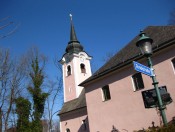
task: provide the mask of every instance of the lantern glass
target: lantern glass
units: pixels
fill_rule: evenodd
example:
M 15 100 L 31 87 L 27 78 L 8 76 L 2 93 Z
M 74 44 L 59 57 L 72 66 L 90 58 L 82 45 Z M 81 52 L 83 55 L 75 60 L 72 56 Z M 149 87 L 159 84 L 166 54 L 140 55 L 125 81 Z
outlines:
M 140 42 L 139 47 L 142 53 L 142 54 L 148 56 L 146 55 L 151 55 L 152 53 L 152 45 L 150 41 L 149 41 L 144 40 Z

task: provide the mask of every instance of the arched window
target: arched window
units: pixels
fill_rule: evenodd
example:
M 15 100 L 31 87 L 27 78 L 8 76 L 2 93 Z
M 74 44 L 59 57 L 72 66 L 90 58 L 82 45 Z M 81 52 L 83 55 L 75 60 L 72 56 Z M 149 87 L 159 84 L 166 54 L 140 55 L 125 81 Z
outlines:
M 71 66 L 69 66 L 71 65 L 67 66 L 67 76 L 71 75 Z
M 86 73 L 85 65 L 84 64 L 80 64 L 81 73 Z
M 70 129 L 68 128 L 67 127 L 66 132 L 70 132 Z

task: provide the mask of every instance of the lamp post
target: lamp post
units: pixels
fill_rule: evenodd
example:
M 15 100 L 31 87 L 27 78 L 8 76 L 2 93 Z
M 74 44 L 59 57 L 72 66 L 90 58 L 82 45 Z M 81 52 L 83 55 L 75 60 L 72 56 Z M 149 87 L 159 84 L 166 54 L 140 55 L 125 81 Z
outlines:
M 167 125 L 167 121 L 164 109 L 165 109 L 165 105 L 164 107 L 162 100 L 158 86 L 158 82 L 155 75 L 152 62 L 151 58 L 152 52 L 152 45 L 153 41 L 150 37 L 146 36 L 144 32 L 142 31 L 141 31 L 139 40 L 136 42 L 136 46 L 139 47 L 142 53 L 146 58 L 147 56 L 148 64 L 149 68 L 151 68 L 154 76 L 151 76 L 153 82 L 152 85 L 154 86 L 156 93 L 158 101 L 158 104 L 159 110 L 161 114 L 164 125 Z

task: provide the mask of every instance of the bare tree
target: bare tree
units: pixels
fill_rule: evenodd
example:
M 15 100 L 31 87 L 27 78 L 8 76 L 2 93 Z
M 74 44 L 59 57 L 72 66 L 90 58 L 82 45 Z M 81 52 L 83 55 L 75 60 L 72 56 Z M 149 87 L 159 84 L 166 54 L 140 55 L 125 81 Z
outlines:
M 9 121 L 11 116 L 12 116 L 12 111 L 14 103 L 15 98 L 20 94 L 23 88 L 21 84 L 24 79 L 25 79 L 25 75 L 24 70 L 25 72 L 25 66 L 26 66 L 23 60 L 16 60 L 10 56 L 10 54 L 9 50 L 3 50 L 1 48 L 0 53 L 0 132 L 4 130 L 6 131 L 8 128 Z
M 44 69 L 45 63 L 47 59 L 44 55 L 39 54 L 37 48 L 32 48 L 22 57 L 17 59 L 13 58 L 10 55 L 10 51 L 8 50 L 3 50 L 5 49 L 0 50 L 0 132 L 5 131 L 9 128 L 9 126 L 15 127 L 16 123 L 15 109 L 15 99 L 22 96 L 23 97 L 27 98 L 31 101 L 32 101 L 32 97 L 27 94 L 27 84 L 31 84 L 30 80 L 29 79 L 30 76 L 28 76 L 31 70 L 31 65 L 33 60 L 37 55 L 38 57 L 38 62 L 42 62 L 41 68 L 44 73 Z M 44 92 L 49 92 L 50 96 L 48 97 L 46 103 L 47 109 L 47 115 L 49 130 L 55 129 L 55 123 L 53 118 L 58 112 L 58 101 L 62 102 L 62 98 L 60 93 L 62 92 L 62 76 L 60 76 L 54 81 L 46 81 L 49 83 L 43 85 L 42 90 L 44 90 Z M 56 65 L 59 70 L 58 71 L 62 72 L 61 67 L 57 61 Z M 31 112 L 31 117 L 33 116 Z M 47 86 L 47 89 L 43 89 L 46 88 Z M 27 95 L 28 97 L 25 96 Z
M 5 38 L 9 36 L 15 32 L 18 28 L 18 26 L 21 24 L 17 24 L 12 21 L 8 20 L 10 19 L 10 16 L 7 16 L 7 17 L 0 19 L 0 30 L 1 30 L 5 31 L 1 34 L 0 35 L 0 39 Z
M 15 96 L 19 93 L 20 90 L 19 89 L 20 84 L 23 77 L 21 76 L 22 74 L 21 69 L 23 69 L 22 63 L 20 62 L 15 63 L 15 61 L 11 58 L 9 50 L 6 50 L 0 49 L 0 132 L 7 129 L 8 125 L 9 118 L 11 113 Z M 15 22 L 9 21 L 9 16 L 7 17 L 0 19 L 0 31 L 1 29 L 0 39 L 4 38 L 11 35 L 12 34 L 16 31 L 19 25 L 14 23 Z
M 54 124 L 53 119 L 53 118 L 57 113 L 58 115 L 58 111 L 60 110 L 56 109 L 57 107 L 58 109 L 58 104 L 60 92 L 62 87 L 62 80 L 60 79 L 59 78 L 58 82 L 49 81 L 48 88 L 49 86 L 49 93 L 50 95 L 47 99 L 46 103 L 47 107 L 46 105 L 46 111 L 48 112 L 46 112 L 48 116 L 47 115 L 48 120 L 49 132 L 51 132 L 53 128 L 53 122 Z M 56 108 L 55 107 L 56 105 Z
M 56 66 L 60 74 L 59 78 L 57 75 L 56 80 L 57 81 L 48 81 L 47 87 L 49 88 L 49 92 L 48 92 L 50 96 L 47 98 L 46 105 L 46 112 L 48 121 L 49 131 L 50 132 L 54 129 L 55 129 L 55 123 L 53 118 L 57 113 L 58 115 L 58 102 L 61 103 L 62 101 L 61 92 L 62 94 L 62 72 L 61 65 L 59 65 L 57 59 L 54 59 L 55 66 Z
M 44 55 L 39 53 L 38 49 L 35 47 L 33 47 L 27 51 L 25 55 L 23 55 L 24 60 L 26 63 L 27 67 L 25 70 L 25 75 L 27 76 L 27 80 L 25 83 L 29 84 L 24 88 L 28 88 L 26 89 L 25 90 L 26 93 L 22 95 L 22 93 L 24 93 L 24 89 L 22 92 L 20 97 L 22 97 L 30 101 L 32 106 L 31 109 L 30 115 L 31 123 L 28 123 L 32 126 L 29 128 L 33 131 L 42 131 L 42 127 L 43 129 L 46 122 L 45 120 L 42 120 L 44 108 L 45 106 L 45 100 L 48 96 L 49 95 L 46 88 L 48 86 L 44 85 L 44 83 L 46 78 L 46 74 L 44 72 L 45 66 L 47 59 Z M 25 126 L 20 126 L 22 130 Z M 43 128 L 41 125 L 41 120 L 42 122 Z M 19 118 L 19 113 L 18 116 Z M 22 112 L 21 114 L 23 114 Z M 27 129 L 26 131 L 28 131 Z
M 53 132 L 60 132 L 60 124 L 59 120 L 55 121 L 54 120 L 53 126 L 55 131 Z

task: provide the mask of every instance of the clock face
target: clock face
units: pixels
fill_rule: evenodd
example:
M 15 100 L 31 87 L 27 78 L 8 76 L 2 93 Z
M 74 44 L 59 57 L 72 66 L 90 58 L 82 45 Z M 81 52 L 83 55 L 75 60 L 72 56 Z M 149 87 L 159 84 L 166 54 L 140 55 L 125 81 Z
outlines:
M 84 61 L 84 57 L 81 56 L 80 59 L 81 63 L 82 62 Z

